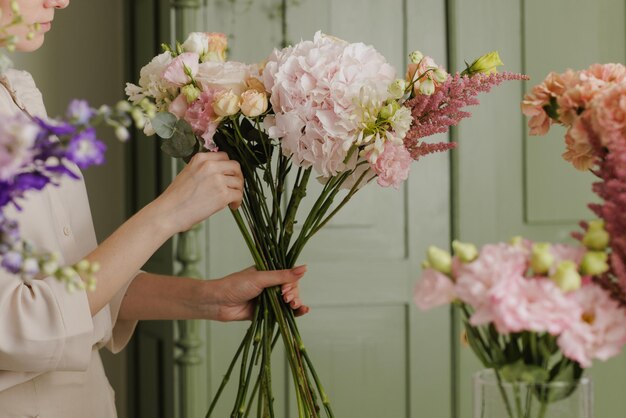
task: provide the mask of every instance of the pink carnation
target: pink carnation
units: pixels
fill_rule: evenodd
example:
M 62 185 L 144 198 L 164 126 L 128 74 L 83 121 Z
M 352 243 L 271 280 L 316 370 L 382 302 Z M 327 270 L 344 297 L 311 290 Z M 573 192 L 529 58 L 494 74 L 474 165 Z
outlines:
M 522 105 L 522 111 L 525 115 L 530 117 L 529 123 L 530 135 L 543 135 L 547 133 L 552 123 L 554 122 L 545 111 L 544 107 L 550 105 L 552 99 L 558 97 L 564 93 L 574 82 L 576 75 L 571 69 L 562 74 L 559 74 L 554 72 L 550 73 L 542 83 L 534 87 L 530 93 L 525 95 Z
M 590 114 L 592 126 L 600 138 L 603 145 L 607 146 L 611 142 L 623 141 L 626 142 L 626 82 L 613 86 L 597 96 L 593 103 Z
M 184 119 L 189 122 L 195 134 L 201 136 L 205 142 L 205 148 L 211 151 L 216 151 L 217 147 L 213 140 L 219 121 L 217 116 L 214 111 L 213 106 L 214 97 L 218 90 L 209 89 L 202 92 L 199 98 L 189 107 L 185 113 Z
M 577 362 L 583 367 L 590 367 L 594 358 L 606 360 L 620 353 L 623 346 L 626 342 L 626 314 L 616 301 L 610 298 L 607 292 L 595 285 L 589 285 L 583 287 L 574 293 L 573 297 L 580 307 L 582 313 L 578 317 L 561 335 L 558 339 L 558 344 L 565 356 Z
M 429 268 L 424 270 L 421 280 L 417 282 L 414 292 L 414 300 L 417 306 L 423 310 L 428 310 L 452 302 L 455 298 L 454 283 L 445 275 L 433 269 Z
M 384 146 L 384 151 L 377 157 L 375 164 L 372 164 L 372 168 L 378 177 L 377 182 L 380 186 L 385 187 L 391 186 L 398 190 L 402 182 L 408 178 L 411 164 L 413 160 L 410 154 L 402 144 L 398 145 L 386 142 Z
M 521 277 L 527 269 L 527 257 L 523 248 L 501 243 L 485 245 L 481 250 L 478 258 L 473 262 L 456 266 L 456 291 L 459 299 L 473 307 L 475 311 L 471 319 L 474 325 L 489 323 L 495 319 L 490 298 L 492 289 L 502 281 L 515 277 Z
M 566 149 L 562 156 L 565 160 L 571 162 L 578 170 L 585 171 L 590 169 L 594 164 L 596 159 L 595 150 L 591 138 L 596 136 L 589 128 L 585 118 L 579 117 L 574 120 L 572 125 L 565 135 Z
M 582 312 L 576 302 L 566 296 L 555 283 L 548 279 L 542 278 L 527 278 L 520 276 L 518 277 L 509 277 L 499 283 L 490 293 L 490 300 L 493 317 L 493 322 L 498 332 L 502 334 L 530 331 L 541 333 L 545 332 L 555 335 L 559 335 L 573 322 L 579 318 Z

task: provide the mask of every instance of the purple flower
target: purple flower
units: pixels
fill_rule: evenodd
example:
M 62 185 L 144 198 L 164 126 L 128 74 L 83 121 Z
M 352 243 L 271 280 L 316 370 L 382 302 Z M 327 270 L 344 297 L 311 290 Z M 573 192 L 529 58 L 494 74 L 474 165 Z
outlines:
M 95 129 L 91 128 L 81 132 L 73 138 L 70 141 L 67 151 L 66 158 L 74 163 L 83 169 L 95 164 L 102 164 L 104 161 L 104 154 L 106 150 L 106 145 L 97 139 L 95 135 Z
M 76 124 L 83 125 L 87 125 L 90 120 L 95 114 L 95 110 L 89 106 L 88 102 L 81 100 L 76 99 L 71 101 L 68 107 L 67 112 L 67 116 L 69 120 Z
M 2 260 L 0 264 L 3 267 L 8 271 L 14 274 L 20 273 L 22 266 L 23 258 L 21 253 L 14 251 L 10 251 L 2 256 Z
M 49 132 L 45 133 L 46 138 L 50 135 L 62 136 L 67 135 L 73 135 L 76 131 L 76 127 L 69 123 L 63 121 L 55 120 L 49 120 L 47 121 L 39 118 L 35 118 L 40 127 Z

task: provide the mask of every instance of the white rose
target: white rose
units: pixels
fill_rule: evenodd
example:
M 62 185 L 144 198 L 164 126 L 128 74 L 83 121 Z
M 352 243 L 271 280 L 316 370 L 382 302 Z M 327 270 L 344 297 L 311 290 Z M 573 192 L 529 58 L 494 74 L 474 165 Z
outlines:
M 216 94 L 213 104 L 213 109 L 216 114 L 221 117 L 225 117 L 235 115 L 240 109 L 240 98 L 231 90 L 223 90 Z
M 201 84 L 202 90 L 209 90 L 210 88 L 232 90 L 234 94 L 241 95 L 246 89 L 246 82 L 252 75 L 257 73 L 255 66 L 232 61 L 226 62 L 206 62 L 199 65 L 198 71 L 196 77 L 196 81 Z
M 258 116 L 262 114 L 267 110 L 268 106 L 268 102 L 267 97 L 265 93 L 261 93 L 256 90 L 246 90 L 241 96 L 241 110 L 244 115 L 250 117 L 254 117 Z
M 187 52 L 191 52 L 199 54 L 201 56 L 207 53 L 209 45 L 209 39 L 206 33 L 200 32 L 192 32 L 182 46 L 183 50 Z

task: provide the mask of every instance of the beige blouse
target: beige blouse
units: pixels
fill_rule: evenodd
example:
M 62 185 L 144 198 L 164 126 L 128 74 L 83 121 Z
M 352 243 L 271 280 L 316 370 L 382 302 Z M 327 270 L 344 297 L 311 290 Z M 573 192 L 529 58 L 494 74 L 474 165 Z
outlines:
M 51 277 L 25 284 L 20 278 L 0 269 L 0 417 L 79 418 L 116 418 L 113 392 L 104 373 L 98 349 L 105 346 L 114 352 L 120 351 L 129 340 L 136 325 L 135 321 L 116 320 L 120 306 L 130 281 L 107 306 L 92 318 L 85 291 L 68 292 L 64 284 Z M 61 254 L 62 262 L 69 264 L 77 262 L 97 246 L 84 180 L 63 179 L 60 187 L 49 186 L 40 192 L 29 194 L 23 204 L 23 211 L 8 209 L 7 213 L 19 221 L 22 236 L 30 240 L 40 249 Z M 29 73 L 10 69 L 4 76 L 17 99 L 31 114 L 42 117 L 46 115 L 41 95 Z M 0 112 L 6 114 L 20 111 L 5 88 L 0 85 Z

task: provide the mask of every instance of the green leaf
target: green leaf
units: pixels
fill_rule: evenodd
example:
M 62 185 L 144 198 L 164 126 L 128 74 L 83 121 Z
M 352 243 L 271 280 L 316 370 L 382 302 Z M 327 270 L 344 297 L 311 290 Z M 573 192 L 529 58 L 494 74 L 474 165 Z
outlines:
M 522 358 L 516 361 L 516 362 L 504 365 L 499 371 L 502 377 L 509 382 L 523 382 L 531 384 L 535 384 L 547 382 L 549 379 L 549 372 L 541 367 L 540 366 L 525 364 Z
M 548 381 L 558 383 L 550 388 L 537 388 L 536 391 L 537 397 L 544 402 L 550 403 L 565 399 L 570 396 L 576 389 L 583 374 L 583 370 L 577 363 L 564 359 L 558 362 L 550 371 L 550 377 Z
M 167 154 L 175 158 L 183 158 L 188 157 L 185 161 L 199 151 L 199 143 L 190 125 L 185 120 L 179 119 L 175 124 L 172 130 L 173 134 L 169 137 L 163 139 L 161 146 L 161 150 Z
M 171 138 L 175 132 L 178 119 L 176 116 L 169 112 L 158 112 L 155 116 L 151 121 L 152 126 L 158 136 L 164 139 Z

